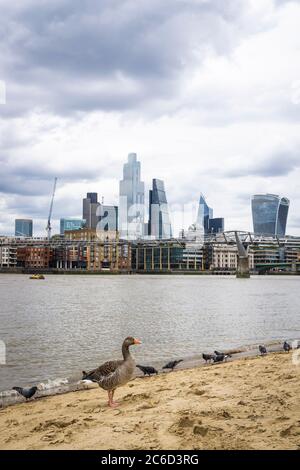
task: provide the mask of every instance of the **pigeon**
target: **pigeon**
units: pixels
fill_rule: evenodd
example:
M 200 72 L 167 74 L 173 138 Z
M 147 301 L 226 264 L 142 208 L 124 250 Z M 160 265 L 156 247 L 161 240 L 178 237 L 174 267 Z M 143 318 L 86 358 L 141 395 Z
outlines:
M 180 360 L 175 360 L 168 363 L 164 366 L 163 365 L 163 369 L 171 369 L 173 372 L 173 370 L 179 363 L 183 361 L 182 359 Z
M 37 391 L 38 389 L 35 385 L 34 387 L 28 388 L 17 387 L 13 387 L 13 390 L 17 391 L 20 395 L 21 395 L 27 400 L 33 397 Z
M 227 356 L 226 354 L 224 358 L 225 362 L 226 362 L 228 358 L 232 358 L 231 354 L 227 354 Z
M 203 353 L 202 356 L 206 363 L 209 361 L 213 361 L 214 357 L 215 356 L 211 354 L 207 354 Z
M 214 351 L 214 353 L 216 356 L 220 356 L 225 354 L 222 352 Z
M 259 350 L 261 354 L 261 355 L 265 355 L 267 354 L 267 350 L 265 346 L 261 345 L 259 345 Z
M 213 358 L 214 363 L 221 362 L 223 362 L 225 358 L 225 355 L 223 354 L 216 354 Z
M 290 345 L 286 340 L 283 345 L 283 347 L 284 351 L 288 352 L 291 350 L 291 346 Z
M 158 374 L 158 372 L 154 367 L 148 366 L 136 365 L 136 367 L 140 369 L 144 374 L 144 376 L 146 375 L 150 376 L 152 374 Z

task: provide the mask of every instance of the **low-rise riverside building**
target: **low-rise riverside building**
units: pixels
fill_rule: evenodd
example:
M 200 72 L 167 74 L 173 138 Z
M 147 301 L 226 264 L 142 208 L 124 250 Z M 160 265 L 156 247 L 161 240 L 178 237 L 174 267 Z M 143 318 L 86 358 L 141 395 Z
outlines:
M 160 240 L 158 241 L 144 241 L 131 243 L 131 267 L 133 272 L 164 272 L 176 270 L 184 270 L 183 253 L 185 245 L 175 240 L 170 241 L 168 240 Z
M 0 245 L 0 267 L 3 268 L 15 268 L 17 264 L 17 249 L 15 246 L 11 245 Z
M 87 228 L 82 228 L 84 229 L 65 232 L 65 240 L 73 243 L 64 249 L 65 259 L 60 256 L 57 267 L 67 269 L 81 268 L 91 271 L 107 270 L 114 271 L 127 271 L 131 269 L 131 251 L 128 242 L 119 240 L 119 232 L 111 230 L 99 230 Z
M 0 237 L 0 269 L 6 271 L 11 269 L 28 270 L 56 270 L 63 271 L 75 270 L 150 273 L 167 272 L 235 272 L 238 264 L 238 250 L 233 238 L 219 236 L 202 240 L 191 240 L 183 237 L 179 239 L 153 240 L 123 240 L 119 238 L 119 233 L 115 231 L 97 231 L 93 229 L 84 228 L 73 231 L 66 231 L 64 236 L 53 236 L 50 241 L 45 238 Z M 243 242 L 249 255 L 249 266 L 251 271 L 260 273 L 276 271 L 300 271 L 300 238 L 294 237 L 276 238 L 254 237 Z
M 21 246 L 16 248 L 17 254 L 17 264 L 19 267 L 23 267 L 27 269 L 34 269 L 38 270 L 47 269 L 53 266 L 53 248 L 50 246 Z
M 237 245 L 217 244 L 213 246 L 212 263 L 210 268 L 211 270 L 230 271 L 236 271 L 238 264 L 238 250 L 236 246 Z M 250 248 L 248 253 L 249 257 L 249 266 L 250 270 L 254 270 L 254 258 L 253 253 Z

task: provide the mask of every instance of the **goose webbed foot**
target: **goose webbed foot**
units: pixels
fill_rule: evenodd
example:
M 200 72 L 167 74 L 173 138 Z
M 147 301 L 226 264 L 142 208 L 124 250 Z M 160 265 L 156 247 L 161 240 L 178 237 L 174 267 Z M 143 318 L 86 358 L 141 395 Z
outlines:
M 119 403 L 113 400 L 114 392 L 114 390 L 110 391 L 108 391 L 108 406 L 112 408 L 116 408 L 119 404 Z

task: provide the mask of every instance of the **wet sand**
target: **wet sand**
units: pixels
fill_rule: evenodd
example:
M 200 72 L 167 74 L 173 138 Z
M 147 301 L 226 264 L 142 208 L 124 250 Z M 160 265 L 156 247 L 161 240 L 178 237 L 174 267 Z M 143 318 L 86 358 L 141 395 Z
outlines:
M 272 353 L 265 357 L 243 358 L 227 363 L 176 371 L 149 378 L 137 378 L 116 392 L 116 399 L 120 401 L 119 409 L 108 409 L 106 392 L 93 384 L 91 389 L 38 399 L 0 410 L 0 449 L 300 449 L 300 366 L 293 365 L 291 353 Z

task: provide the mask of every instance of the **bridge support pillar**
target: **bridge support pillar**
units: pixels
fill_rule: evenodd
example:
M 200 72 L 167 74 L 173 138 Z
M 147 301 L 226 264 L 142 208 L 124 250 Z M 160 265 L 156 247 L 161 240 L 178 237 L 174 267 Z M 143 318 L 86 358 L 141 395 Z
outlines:
M 250 278 L 249 262 L 249 258 L 247 257 L 242 257 L 238 256 L 238 263 L 237 267 L 236 276 L 238 278 Z
M 235 232 L 235 235 L 238 253 L 237 262 L 237 266 L 236 277 L 239 278 L 250 278 L 249 259 L 249 258 L 248 254 L 239 237 L 237 232 Z

